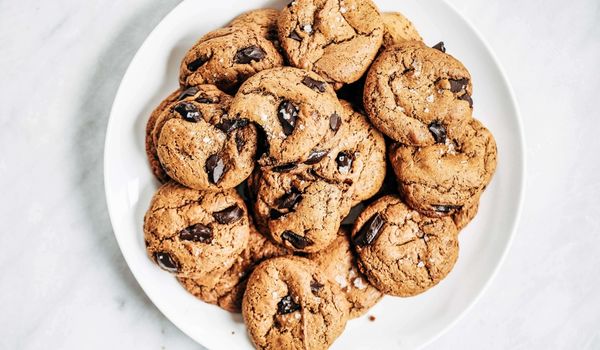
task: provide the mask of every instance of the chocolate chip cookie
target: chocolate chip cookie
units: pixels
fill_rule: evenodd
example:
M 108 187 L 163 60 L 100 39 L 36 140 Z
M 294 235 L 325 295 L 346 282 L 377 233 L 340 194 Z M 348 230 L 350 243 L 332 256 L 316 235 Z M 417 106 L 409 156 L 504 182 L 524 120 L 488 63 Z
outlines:
M 351 83 L 359 79 L 368 68 L 380 48 L 383 34 L 383 23 L 378 10 L 374 3 L 369 0 L 294 0 L 282 11 L 278 23 L 280 42 L 292 66 L 315 71 L 338 89 L 344 84 Z
M 391 147 L 389 158 L 399 183 L 400 189 L 407 203 L 413 208 L 426 215 L 435 216 L 451 215 L 458 211 L 480 193 L 489 182 L 495 170 L 496 164 L 496 143 L 491 133 L 476 119 L 472 119 L 465 125 L 463 134 L 458 138 L 452 138 L 447 135 L 437 135 L 440 142 L 430 146 L 421 147 L 407 146 L 397 144 Z
M 339 184 L 331 183 L 307 173 L 276 172 L 271 170 L 261 172 L 253 177 L 249 184 L 253 193 L 254 201 L 254 213 L 258 228 L 263 232 L 267 232 L 275 242 L 295 251 L 304 252 L 316 252 L 328 246 L 336 237 L 342 218 L 346 216 L 350 209 L 350 200 L 344 194 L 344 190 Z
M 228 26 L 231 27 L 244 27 L 253 30 L 266 39 L 274 43 L 276 47 L 279 47 L 278 33 L 277 28 L 277 23 L 280 11 L 270 8 L 260 9 L 249 11 L 238 16 L 231 21 Z
M 384 25 L 383 43 L 382 46 L 387 47 L 406 41 L 423 41 L 423 40 L 412 22 L 399 12 L 386 12 L 381 14 Z
M 359 259 L 358 266 L 375 287 L 386 294 L 405 297 L 417 295 L 431 288 L 448 275 L 456 261 L 459 249 L 457 237 L 457 229 L 450 217 L 433 218 L 428 217 L 408 208 L 398 196 L 385 196 L 373 203 L 360 214 L 355 223 L 352 236 Z
M 471 98 L 472 91 L 471 76 L 465 67 L 453 57 L 436 49 L 430 48 L 419 42 L 407 41 L 386 49 L 373 64 L 366 78 L 363 100 L 365 108 L 373 124 L 381 131 L 394 140 L 407 145 L 426 146 L 441 142 L 446 134 L 452 137 L 459 137 L 465 125 L 471 118 L 473 102 Z
M 144 232 L 147 252 L 150 258 L 163 269 L 178 276 L 193 277 L 200 279 L 204 284 L 215 284 L 217 278 L 232 266 L 239 255 L 247 245 L 249 232 L 249 222 L 244 202 L 233 189 L 220 192 L 207 192 L 190 189 L 170 181 L 158 189 L 144 218 Z
M 147 157 L 152 171 L 156 178 L 162 183 L 166 182 L 170 179 L 160 163 L 158 157 L 153 133 L 155 128 L 156 122 L 160 115 L 172 104 L 177 101 L 187 97 L 187 93 L 180 89 L 179 89 L 171 93 L 168 97 L 167 97 L 154 109 L 149 118 L 146 125 L 145 146 Z
M 349 303 L 349 318 L 355 318 L 362 315 L 380 300 L 383 294 L 370 284 L 366 278 L 359 271 L 356 259 L 350 245 L 349 236 L 350 232 L 343 227 L 339 232 L 338 237 L 325 249 L 316 253 L 310 254 L 307 258 L 317 264 L 332 283 L 338 284 Z
M 342 123 L 342 108 L 331 86 L 315 73 L 300 69 L 289 67 L 283 67 L 261 72 L 248 79 L 240 88 L 231 105 L 230 114 L 236 118 L 246 120 L 259 126 L 262 135 L 259 148 L 260 158 L 258 162 L 262 165 L 281 165 L 300 162 L 306 159 L 313 148 L 326 137 L 332 137 L 339 129 Z
M 171 105 L 157 118 L 153 133 L 158 156 L 163 169 L 171 178 L 184 185 L 195 189 L 216 191 L 235 187 L 251 174 L 254 164 L 257 136 L 255 127 L 228 114 L 229 108 L 232 98 L 212 85 L 201 85 L 186 89 L 187 96 L 178 102 Z
M 181 86 L 194 86 L 204 84 L 212 84 L 227 92 L 234 89 L 249 77 L 263 70 L 283 65 L 283 58 L 272 42 L 266 39 L 259 33 L 249 28 L 237 26 L 218 29 L 207 34 L 198 41 L 188 52 L 181 63 L 179 80 Z
M 217 279 L 215 285 L 209 285 L 202 282 L 207 278 L 178 277 L 179 281 L 186 290 L 201 300 L 211 304 L 215 304 L 228 311 L 233 312 L 241 312 L 242 297 L 245 290 L 248 277 L 256 265 L 267 259 L 279 256 L 288 255 L 288 251 L 282 247 L 275 245 L 258 232 L 251 222 L 248 243 L 246 247 L 237 258 L 234 264 Z
M 348 304 L 337 285 L 330 283 L 317 266 L 309 260 L 297 257 L 281 257 L 268 260 L 260 264 L 250 276 L 243 299 L 242 308 L 243 317 L 250 337 L 257 349 L 266 350 L 293 349 L 304 349 L 308 350 L 327 349 L 343 331 L 348 317 Z

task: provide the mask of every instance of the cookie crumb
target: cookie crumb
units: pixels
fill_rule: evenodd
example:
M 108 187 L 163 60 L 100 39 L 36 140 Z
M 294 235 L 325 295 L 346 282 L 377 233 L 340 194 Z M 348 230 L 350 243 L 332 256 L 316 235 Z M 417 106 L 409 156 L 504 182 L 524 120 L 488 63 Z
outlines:
M 369 315 L 368 320 L 372 322 L 374 322 L 376 319 L 376 317 L 372 315 Z

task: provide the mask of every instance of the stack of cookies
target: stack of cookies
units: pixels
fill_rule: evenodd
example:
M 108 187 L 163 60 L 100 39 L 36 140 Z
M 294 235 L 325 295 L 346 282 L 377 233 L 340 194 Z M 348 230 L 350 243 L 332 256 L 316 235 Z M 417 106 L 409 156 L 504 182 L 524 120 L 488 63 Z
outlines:
M 443 42 L 428 48 L 411 22 L 399 13 L 381 13 L 370 0 L 293 0 L 284 10 L 262 9 L 240 15 L 227 26 L 204 35 L 186 54 L 180 66 L 179 87 L 152 112 L 146 127 L 146 148 L 152 172 L 163 184 L 155 194 L 143 222 L 147 254 L 162 269 L 174 275 L 188 292 L 204 301 L 232 312 L 242 312 L 251 339 L 258 349 L 327 349 L 341 333 L 349 319 L 361 316 L 385 294 L 406 297 L 420 294 L 440 282 L 451 270 L 458 256 L 458 233 L 476 214 L 480 196 L 496 169 L 496 146 L 492 135 L 473 115 L 471 75 L 457 59 L 446 53 Z

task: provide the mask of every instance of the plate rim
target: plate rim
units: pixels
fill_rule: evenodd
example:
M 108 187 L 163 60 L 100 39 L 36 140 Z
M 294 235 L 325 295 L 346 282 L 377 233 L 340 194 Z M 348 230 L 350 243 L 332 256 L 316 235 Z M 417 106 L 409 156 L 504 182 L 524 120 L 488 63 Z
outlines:
M 443 0 L 439 3 L 444 5 L 466 24 L 479 40 L 490 55 L 496 69 L 500 72 L 501 81 L 506 88 L 516 120 L 520 155 L 519 190 L 515 217 L 510 228 L 508 240 L 499 258 L 487 280 L 464 309 L 434 335 L 415 348 L 420 350 L 431 344 L 445 334 L 467 315 L 485 294 L 503 266 L 514 241 L 521 221 L 526 189 L 527 159 L 523 122 L 517 98 L 505 70 L 492 47 L 473 23 L 458 10 L 456 6 L 446 0 Z M 169 17 L 170 19 L 179 8 L 194 0 L 183 0 L 169 11 L 150 32 L 136 51 L 129 62 L 127 68 L 120 81 L 113 100 L 106 129 L 103 154 L 103 177 L 105 198 L 112 230 L 120 251 L 133 277 L 144 293 L 152 303 L 171 323 L 194 341 L 204 347 L 208 348 L 205 344 L 192 336 L 185 326 L 180 324 L 156 302 L 140 281 L 136 273 L 131 267 L 129 259 L 125 253 L 121 240 L 116 232 L 114 208 L 110 205 L 113 201 L 109 190 L 111 182 L 108 175 L 110 167 L 109 156 L 107 150 L 112 138 L 115 121 L 116 108 L 118 99 L 124 89 L 123 84 L 131 73 L 131 64 L 137 60 L 139 55 L 148 44 L 150 38 L 160 31 Z

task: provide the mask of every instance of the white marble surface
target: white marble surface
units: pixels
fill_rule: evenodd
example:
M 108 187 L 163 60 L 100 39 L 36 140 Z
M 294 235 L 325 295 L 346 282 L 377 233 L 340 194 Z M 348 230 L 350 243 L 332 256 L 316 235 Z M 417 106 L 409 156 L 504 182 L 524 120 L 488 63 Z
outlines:
M 200 347 L 178 330 L 151 304 L 129 272 L 113 237 L 104 198 L 102 174 L 103 141 L 111 103 L 128 62 L 151 29 L 177 4 L 178 0 L 88 0 L 18 1 L 0 0 L 0 212 L 0 349 L 194 349 Z M 600 2 L 596 0 L 505 1 L 450 0 L 483 34 L 497 54 L 512 83 L 520 103 L 527 141 L 528 175 L 524 213 L 515 242 L 496 279 L 473 309 L 447 333 L 430 345 L 430 349 L 478 348 L 498 349 L 600 349 L 600 107 Z

